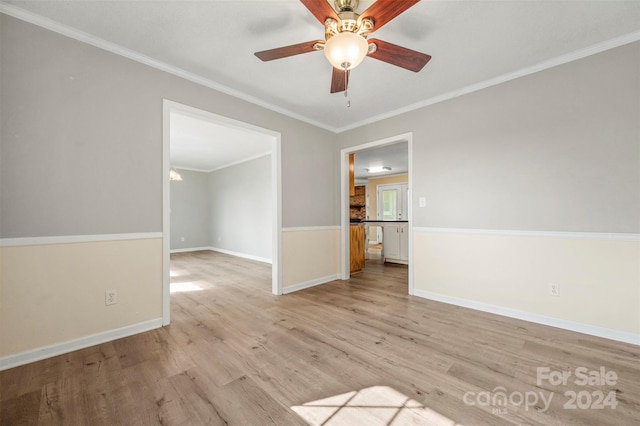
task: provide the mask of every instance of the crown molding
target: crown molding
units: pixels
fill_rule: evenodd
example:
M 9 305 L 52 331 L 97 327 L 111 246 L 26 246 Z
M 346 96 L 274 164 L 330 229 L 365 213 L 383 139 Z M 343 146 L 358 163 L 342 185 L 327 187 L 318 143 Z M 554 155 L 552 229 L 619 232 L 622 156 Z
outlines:
M 272 155 L 270 151 L 266 152 L 255 155 L 236 161 L 220 166 L 219 166 L 208 171 L 209 173 L 219 171 L 230 167 L 235 166 L 264 157 Z
M 344 127 L 336 127 L 325 124 L 272 104 L 248 94 L 231 88 L 211 80 L 99 38 L 60 23 L 25 10 L 15 6 L 0 2 L 0 12 L 49 30 L 144 64 L 209 88 L 292 118 L 337 134 L 380 121 L 477 91 L 580 59 L 618 47 L 635 42 L 640 41 L 640 30 L 563 55 L 553 58 L 525 68 L 433 97 L 424 100 L 386 113 L 380 114 Z
M 213 169 L 199 169 L 195 168 L 183 167 L 179 165 L 171 165 L 171 168 L 178 170 L 182 170 L 198 172 L 205 173 L 210 173 L 218 171 L 244 163 L 258 159 L 264 157 L 272 155 L 271 151 L 270 151 L 258 154 L 236 161 L 212 168 Z
M 147 56 L 135 51 L 97 37 L 18 7 L 0 2 L 0 12 L 29 23 L 82 42 L 168 73 L 206 87 L 292 118 L 332 132 L 337 134 L 337 129 L 324 123 L 316 121 L 243 92 L 233 89 L 209 79 Z
M 418 102 L 399 109 L 371 117 L 368 119 L 357 122 L 349 126 L 338 128 L 336 133 L 340 133 L 380 121 L 435 104 L 513 80 L 519 78 L 593 55 L 618 47 L 635 42 L 640 41 L 640 31 L 637 31 L 563 55 L 550 59 L 516 71 L 504 74 L 488 80 L 471 85 Z

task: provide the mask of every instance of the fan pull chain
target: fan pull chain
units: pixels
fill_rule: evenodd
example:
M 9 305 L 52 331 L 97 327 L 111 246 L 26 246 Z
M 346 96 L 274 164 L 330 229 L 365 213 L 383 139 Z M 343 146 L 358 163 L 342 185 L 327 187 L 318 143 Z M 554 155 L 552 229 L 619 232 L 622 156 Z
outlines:
M 344 95 L 346 99 L 348 96 L 348 86 L 349 80 L 348 82 L 349 76 L 349 72 L 347 68 L 345 66 L 345 88 Z M 350 101 L 351 100 L 347 99 L 347 108 L 350 108 Z
M 345 79 L 344 77 L 345 85 L 345 89 L 344 94 L 346 98 L 348 95 L 349 76 L 349 72 L 346 66 L 344 71 L 345 73 Z

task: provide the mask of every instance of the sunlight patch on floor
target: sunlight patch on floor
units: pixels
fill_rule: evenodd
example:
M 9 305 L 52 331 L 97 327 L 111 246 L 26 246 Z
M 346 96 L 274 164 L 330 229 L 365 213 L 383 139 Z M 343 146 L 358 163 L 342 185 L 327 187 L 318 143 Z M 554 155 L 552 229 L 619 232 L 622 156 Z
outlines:
M 457 425 L 454 421 L 430 409 L 392 388 L 387 386 L 376 386 L 346 393 L 291 407 L 294 411 L 312 426 L 337 426 L 347 425 L 351 426 L 364 425 L 370 426 L 413 425 L 427 425 L 450 426 Z
M 204 288 L 200 286 L 191 282 L 181 282 L 179 283 L 171 283 L 170 286 L 170 293 L 185 292 L 200 291 Z

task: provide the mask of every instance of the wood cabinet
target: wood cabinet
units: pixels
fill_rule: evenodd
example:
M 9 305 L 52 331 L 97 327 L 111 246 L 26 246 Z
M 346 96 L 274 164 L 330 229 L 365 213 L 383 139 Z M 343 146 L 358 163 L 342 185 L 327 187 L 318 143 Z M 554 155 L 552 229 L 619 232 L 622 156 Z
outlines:
M 350 152 L 349 157 L 349 195 L 351 196 L 355 195 L 355 180 L 354 159 L 354 154 Z
M 408 264 L 408 236 L 409 228 L 407 223 L 389 223 L 383 225 L 383 254 L 385 262 Z
M 365 230 L 363 225 L 350 225 L 350 274 L 360 273 L 365 266 Z

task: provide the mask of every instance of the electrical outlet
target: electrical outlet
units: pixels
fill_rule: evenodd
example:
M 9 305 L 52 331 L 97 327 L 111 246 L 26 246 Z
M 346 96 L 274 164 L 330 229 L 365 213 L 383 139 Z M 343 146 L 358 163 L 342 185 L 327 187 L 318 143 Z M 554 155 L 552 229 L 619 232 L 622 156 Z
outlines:
M 559 295 L 560 297 L 559 284 L 554 283 L 550 283 L 549 286 L 549 295 L 558 297 Z
M 105 305 L 112 305 L 117 303 L 117 295 L 116 290 L 109 290 L 105 292 Z

